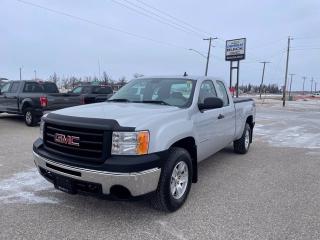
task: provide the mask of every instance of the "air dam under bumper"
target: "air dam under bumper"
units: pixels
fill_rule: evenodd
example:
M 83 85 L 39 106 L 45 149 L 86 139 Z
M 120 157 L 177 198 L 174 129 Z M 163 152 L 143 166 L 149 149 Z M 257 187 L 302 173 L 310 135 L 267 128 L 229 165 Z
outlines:
M 82 181 L 90 182 L 100 184 L 102 187 L 102 193 L 106 195 L 110 195 L 110 190 L 112 186 L 122 186 L 128 189 L 133 197 L 143 195 L 155 191 L 158 185 L 161 169 L 159 168 L 154 168 L 146 170 L 140 172 L 126 173 L 121 173 L 101 171 L 80 168 L 54 162 L 41 156 L 34 152 L 33 151 L 34 159 L 35 163 L 39 170 L 41 168 L 54 173 L 70 178 Z

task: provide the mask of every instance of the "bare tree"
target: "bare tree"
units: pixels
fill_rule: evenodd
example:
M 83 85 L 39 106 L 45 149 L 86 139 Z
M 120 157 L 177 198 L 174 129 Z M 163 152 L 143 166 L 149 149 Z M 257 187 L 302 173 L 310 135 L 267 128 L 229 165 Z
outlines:
M 108 74 L 104 71 L 103 73 L 102 80 L 105 85 L 109 85 L 110 84 L 110 80 L 111 80 Z

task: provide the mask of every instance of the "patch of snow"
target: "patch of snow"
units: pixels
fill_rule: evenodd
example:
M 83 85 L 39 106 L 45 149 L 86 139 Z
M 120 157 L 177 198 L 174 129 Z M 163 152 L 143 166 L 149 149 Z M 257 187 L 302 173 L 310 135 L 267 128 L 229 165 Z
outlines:
M 182 240 L 186 240 L 188 238 L 185 238 L 183 232 L 178 230 L 173 227 L 172 226 L 170 223 L 163 221 L 157 221 L 157 224 L 158 222 L 160 226 L 160 230 L 170 234 L 171 235 L 176 239 Z
M 278 122 L 263 123 L 265 124 L 260 123 L 256 124 L 255 129 L 255 134 L 261 139 L 268 142 L 271 145 L 277 147 L 284 147 L 307 148 L 313 149 L 320 148 L 320 132 L 318 131 L 313 132 L 309 130 L 306 126 L 302 125 L 296 126 L 291 126 L 288 124 L 285 126 L 277 126 L 277 123 L 280 123 L 282 125 L 283 122 L 279 119 Z
M 37 169 L 35 168 L 26 171 L 17 173 L 10 177 L 6 179 L 0 180 L 0 202 L 7 204 L 14 203 L 34 204 L 45 203 L 53 204 L 60 203 L 58 199 L 51 197 L 41 196 L 41 191 L 55 191 L 52 185 L 40 176 Z
M 320 152 L 316 152 L 312 151 L 313 152 L 309 152 L 305 153 L 308 155 L 315 156 L 320 156 Z

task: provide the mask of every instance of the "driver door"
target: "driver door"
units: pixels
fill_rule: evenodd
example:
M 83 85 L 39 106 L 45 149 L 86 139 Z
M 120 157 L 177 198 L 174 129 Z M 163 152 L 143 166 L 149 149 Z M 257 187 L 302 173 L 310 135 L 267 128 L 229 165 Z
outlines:
M 199 111 L 194 115 L 195 131 L 199 140 L 197 144 L 198 150 L 198 158 L 200 161 L 210 156 L 216 152 L 223 148 L 223 141 L 221 141 L 221 137 L 223 137 L 223 120 L 219 116 L 224 111 L 220 108 L 216 109 L 212 109 L 201 111 Z M 217 97 L 216 90 L 212 81 L 211 80 L 207 80 L 202 83 L 200 89 L 198 103 L 203 103 L 205 98 L 212 97 Z
M 7 83 L 1 88 L 0 99 L 0 111 L 6 112 L 7 110 L 8 105 L 8 101 L 7 94 L 10 88 L 11 84 L 12 83 Z

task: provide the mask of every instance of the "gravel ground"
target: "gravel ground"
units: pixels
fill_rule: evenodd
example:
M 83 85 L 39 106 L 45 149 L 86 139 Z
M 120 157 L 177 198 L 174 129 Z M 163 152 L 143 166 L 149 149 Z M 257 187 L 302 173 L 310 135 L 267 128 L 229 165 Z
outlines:
M 320 120 L 320 106 L 315 103 L 311 111 L 303 108 L 303 102 L 297 103 L 283 112 L 279 102 L 257 102 L 257 128 L 255 137 L 249 153 L 245 155 L 234 154 L 231 145 L 199 165 L 199 182 L 193 185 L 187 202 L 178 212 L 167 214 L 151 209 L 146 201 L 130 202 L 115 202 L 77 195 L 70 195 L 57 191 L 37 173 L 33 164 L 31 147 L 39 132 L 39 127 L 27 128 L 20 117 L 0 114 L 0 239 L 224 239 L 320 239 Z

